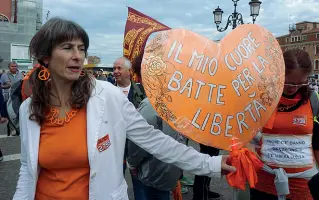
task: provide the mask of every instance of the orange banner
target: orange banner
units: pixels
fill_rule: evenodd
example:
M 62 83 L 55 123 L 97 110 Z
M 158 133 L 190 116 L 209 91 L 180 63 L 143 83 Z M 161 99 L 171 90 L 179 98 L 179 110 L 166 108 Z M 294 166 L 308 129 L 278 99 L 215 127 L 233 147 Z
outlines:
M 132 8 L 128 7 L 128 15 L 126 23 L 125 31 L 124 36 L 123 50 L 124 56 L 131 60 L 131 62 L 144 51 L 144 49 L 146 42 L 148 38 L 152 33 L 165 30 L 171 29 L 167 26 L 148 16 Z M 141 69 L 133 69 L 133 71 L 136 71 Z
M 152 104 L 162 118 L 178 131 L 190 138 L 202 144 L 227 150 L 238 149 L 251 140 L 265 124 L 277 106 L 283 90 L 285 69 L 282 51 L 275 37 L 267 30 L 257 25 L 247 24 L 238 27 L 218 43 L 212 41 L 200 35 L 184 29 L 174 29 L 159 33 L 146 47 L 142 64 L 142 75 L 143 83 L 146 93 Z

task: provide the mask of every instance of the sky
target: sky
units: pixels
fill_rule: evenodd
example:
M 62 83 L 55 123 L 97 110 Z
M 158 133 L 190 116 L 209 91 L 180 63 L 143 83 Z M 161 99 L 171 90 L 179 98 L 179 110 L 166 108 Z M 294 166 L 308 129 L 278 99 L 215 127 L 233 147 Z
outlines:
M 213 40 L 219 40 L 232 30 L 229 26 L 227 31 L 221 33 L 217 31 L 212 12 L 219 6 L 224 11 L 223 18 L 222 27 L 226 25 L 226 20 L 233 11 L 233 2 L 230 0 L 43 0 L 44 14 L 45 19 L 47 11 L 50 11 L 49 18 L 56 17 L 60 17 L 74 21 L 81 25 L 89 34 L 90 40 L 89 55 L 95 55 L 102 58 L 102 63 L 107 64 L 113 63 L 115 59 L 123 55 L 123 44 L 124 32 L 127 15 L 127 5 L 151 17 L 172 28 L 184 28 L 196 32 Z M 276 36 L 284 35 L 288 33 L 289 24 L 297 23 L 303 21 L 314 21 L 319 22 L 319 0 L 260 0 L 262 2 L 259 16 L 257 18 L 256 23 L 266 28 Z M 244 19 L 244 23 L 251 23 L 249 0 L 240 0 L 238 3 L 238 12 L 242 13 Z

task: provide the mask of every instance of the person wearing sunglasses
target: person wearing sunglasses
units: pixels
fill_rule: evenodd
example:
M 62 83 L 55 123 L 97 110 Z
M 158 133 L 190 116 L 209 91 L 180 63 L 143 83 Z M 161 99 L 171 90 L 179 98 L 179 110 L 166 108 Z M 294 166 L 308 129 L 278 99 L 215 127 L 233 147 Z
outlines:
M 305 51 L 298 49 L 294 49 L 283 52 L 285 64 L 285 80 L 283 93 L 276 110 L 261 131 L 255 138 L 256 144 L 256 151 L 259 157 L 264 164 L 263 169 L 258 174 L 258 182 L 256 188 L 251 190 L 251 200 L 275 200 L 279 199 L 304 200 L 311 200 L 312 197 L 308 187 L 308 182 L 318 171 L 316 167 L 316 163 L 319 159 L 319 142 L 315 142 L 314 140 L 318 141 L 318 122 L 315 117 L 318 113 L 318 97 L 316 93 L 310 89 L 308 82 L 308 76 L 312 73 L 313 67 L 309 54 Z

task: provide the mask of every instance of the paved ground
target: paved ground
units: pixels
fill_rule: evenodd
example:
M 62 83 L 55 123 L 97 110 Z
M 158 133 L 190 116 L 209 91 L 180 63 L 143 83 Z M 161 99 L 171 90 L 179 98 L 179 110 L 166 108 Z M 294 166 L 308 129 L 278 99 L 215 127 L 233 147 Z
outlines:
M 18 178 L 18 174 L 20 166 L 19 158 L 20 158 L 20 137 L 6 137 L 6 129 L 4 125 L 0 125 L 0 147 L 5 157 L 3 162 L 0 162 L 0 200 L 11 200 L 15 190 L 16 184 Z M 215 191 L 223 195 L 223 200 L 232 200 L 232 190 L 227 184 L 224 177 L 220 180 L 215 180 L 215 179 L 211 181 L 211 190 Z M 128 193 L 131 200 L 134 200 L 131 181 L 129 177 L 126 177 L 129 187 Z M 248 192 L 240 192 L 238 199 L 243 200 L 248 200 Z M 188 193 L 184 195 L 184 200 L 191 200 L 192 194 L 192 188 L 190 187 Z M 196 150 L 199 146 L 194 143 L 190 143 Z M 193 175 L 187 174 L 185 175 L 193 179 Z

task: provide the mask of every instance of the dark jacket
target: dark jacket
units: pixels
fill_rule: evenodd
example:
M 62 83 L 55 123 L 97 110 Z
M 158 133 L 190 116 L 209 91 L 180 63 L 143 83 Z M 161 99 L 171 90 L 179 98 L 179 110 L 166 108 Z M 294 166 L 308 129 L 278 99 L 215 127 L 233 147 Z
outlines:
M 144 185 L 155 188 L 159 190 L 166 191 L 171 191 L 176 187 L 178 179 L 179 179 L 182 173 L 182 170 L 172 164 L 168 164 L 161 161 L 156 158 L 133 143 L 134 142 L 129 141 L 128 146 L 128 158 L 127 160 L 131 167 L 137 168 L 138 174 L 138 178 Z M 139 110 L 140 114 L 146 119 L 149 124 L 154 126 L 155 129 L 159 129 L 165 134 L 170 136 L 179 142 L 185 144 L 186 138 L 173 129 L 164 121 L 159 117 L 157 113 L 152 106 L 148 99 L 144 99 L 141 104 Z
M 145 92 L 144 89 L 141 84 L 137 83 L 136 83 L 133 81 L 131 81 L 131 85 L 128 96 L 128 100 L 136 107 L 134 108 L 138 108 L 138 107 L 144 98 L 146 98 Z M 128 146 L 130 143 L 136 145 L 127 139 L 126 142 L 125 149 L 125 153 L 124 158 L 125 160 L 129 153 L 128 150 Z
M 2 90 L 0 87 L 0 114 L 2 117 L 6 117 L 5 104 Z
M 115 83 L 115 82 L 112 76 L 107 76 L 107 81 L 114 85 Z
M 312 196 L 314 200 L 319 200 L 319 173 L 317 174 L 311 178 L 311 179 L 308 183 L 309 188 Z
M 144 89 L 142 85 L 133 81 L 131 81 L 131 87 L 128 96 L 129 101 L 136 107 L 134 108 L 138 108 L 143 99 L 147 98 L 146 97 Z

